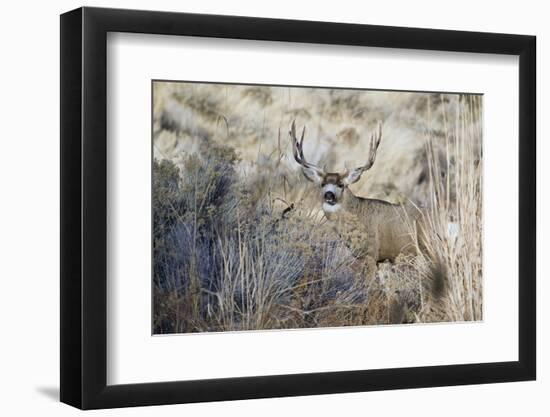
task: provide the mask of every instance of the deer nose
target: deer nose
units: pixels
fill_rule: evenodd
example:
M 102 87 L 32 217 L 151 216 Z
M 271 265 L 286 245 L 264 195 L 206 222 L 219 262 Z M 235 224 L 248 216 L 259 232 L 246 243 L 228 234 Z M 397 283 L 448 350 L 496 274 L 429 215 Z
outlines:
M 325 191 L 324 197 L 325 201 L 330 202 L 334 202 L 335 200 L 335 194 L 333 192 L 329 191 L 327 191 L 326 193 Z

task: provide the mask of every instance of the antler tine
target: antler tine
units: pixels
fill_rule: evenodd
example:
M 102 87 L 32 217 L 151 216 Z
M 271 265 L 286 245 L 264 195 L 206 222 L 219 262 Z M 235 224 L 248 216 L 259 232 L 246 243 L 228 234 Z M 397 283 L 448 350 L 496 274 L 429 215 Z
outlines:
M 306 128 L 304 124 L 302 131 L 300 141 L 300 145 L 299 147 L 301 159 L 306 163 L 303 151 L 303 143 L 305 135 L 305 130 Z
M 313 169 L 321 173 L 321 169 L 314 165 L 306 161 L 303 150 L 303 144 L 305 136 L 305 126 L 303 127 L 301 135 L 300 140 L 297 139 L 296 133 L 295 120 L 293 120 L 289 134 L 291 138 L 293 145 L 293 153 L 295 161 L 304 167 Z
M 378 122 L 376 129 L 371 135 L 369 146 L 369 153 L 368 158 L 366 164 L 358 168 L 362 171 L 365 171 L 371 168 L 375 161 L 377 150 L 379 146 L 381 140 L 382 134 L 382 123 Z
M 289 131 L 289 135 L 291 139 L 292 143 L 293 153 L 295 161 L 301 165 L 303 164 L 303 163 L 301 159 L 301 152 L 300 150 L 301 146 L 296 137 L 295 121 L 293 121 L 291 125 L 291 130 Z

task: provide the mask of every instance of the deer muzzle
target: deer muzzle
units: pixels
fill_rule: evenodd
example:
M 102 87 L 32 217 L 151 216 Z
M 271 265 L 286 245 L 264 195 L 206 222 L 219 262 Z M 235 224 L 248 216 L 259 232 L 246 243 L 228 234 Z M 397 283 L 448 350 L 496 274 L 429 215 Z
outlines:
M 328 191 L 324 193 L 324 199 L 326 203 L 333 205 L 336 203 L 336 198 L 335 194 L 331 191 Z

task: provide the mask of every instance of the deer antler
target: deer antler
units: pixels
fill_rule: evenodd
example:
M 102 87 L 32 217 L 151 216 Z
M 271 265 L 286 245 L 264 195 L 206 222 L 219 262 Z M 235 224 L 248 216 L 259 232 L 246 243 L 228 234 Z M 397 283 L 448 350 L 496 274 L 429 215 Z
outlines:
M 376 155 L 377 150 L 381 140 L 382 134 L 382 123 L 378 122 L 377 128 L 372 134 L 370 139 L 369 148 L 369 152 L 367 160 L 365 164 L 351 170 L 347 169 L 343 176 L 345 179 L 345 183 L 352 184 L 358 181 L 363 173 L 371 168 L 375 161 Z
M 376 153 L 380 143 L 382 135 L 382 123 L 378 122 L 376 129 L 371 135 L 369 146 L 369 152 L 367 161 L 363 166 L 358 167 L 354 169 L 361 172 L 361 173 L 371 168 L 375 161 Z
M 293 147 L 293 152 L 294 158 L 298 164 L 299 164 L 304 168 L 313 171 L 318 175 L 322 176 L 325 173 L 322 169 L 311 163 L 307 162 L 304 156 L 303 149 L 303 144 L 305 132 L 305 126 L 303 127 L 300 140 L 297 139 L 296 133 L 295 120 L 291 124 L 291 130 L 289 131 L 289 135 L 292 141 Z

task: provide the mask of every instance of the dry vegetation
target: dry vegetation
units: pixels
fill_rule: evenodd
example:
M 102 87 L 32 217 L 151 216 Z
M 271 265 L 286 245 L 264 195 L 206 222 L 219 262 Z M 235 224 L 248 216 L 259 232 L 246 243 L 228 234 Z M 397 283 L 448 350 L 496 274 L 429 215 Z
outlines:
M 481 96 L 462 95 L 154 82 L 154 154 L 153 191 L 154 234 L 154 301 L 153 332 L 164 333 L 321 327 L 401 323 L 482 320 L 482 201 Z M 356 194 L 396 202 L 411 201 L 428 207 L 428 253 L 379 264 L 377 273 L 369 280 L 362 265 L 328 225 L 321 209 L 318 191 L 302 177 L 291 155 L 288 128 L 292 119 L 307 127 L 305 151 L 309 159 L 334 171 L 362 162 L 368 130 L 380 119 L 384 122 L 383 138 L 374 167 L 352 188 Z

